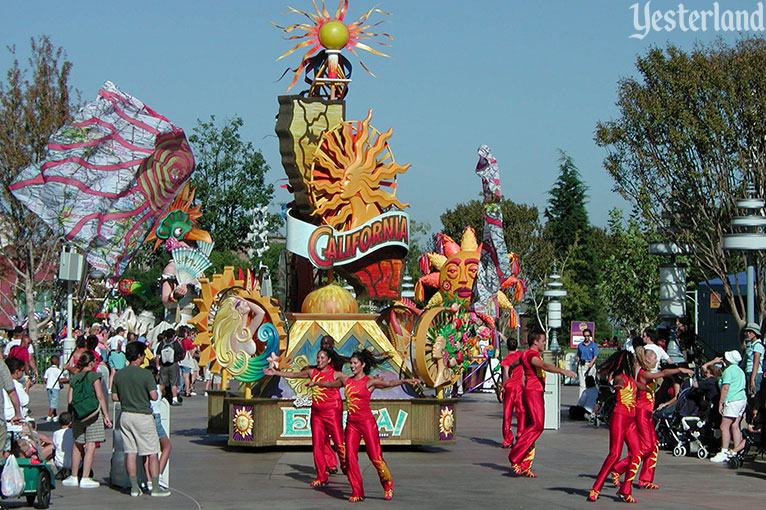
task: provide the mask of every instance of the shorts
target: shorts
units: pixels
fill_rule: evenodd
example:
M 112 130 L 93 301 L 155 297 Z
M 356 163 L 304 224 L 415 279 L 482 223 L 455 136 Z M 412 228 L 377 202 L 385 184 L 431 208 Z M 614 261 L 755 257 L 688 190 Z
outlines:
M 179 369 L 181 374 L 190 374 L 192 373 L 192 369 L 190 367 L 182 366 L 184 365 L 179 365 Z
M 747 402 L 746 398 L 741 400 L 733 401 L 728 401 L 724 403 L 722 416 L 735 419 L 741 417 L 744 413 L 746 406 Z
M 158 437 L 160 439 L 167 436 L 167 434 L 163 427 L 161 419 L 161 415 L 157 413 L 153 414 L 154 423 L 157 431 Z
M 160 454 L 159 440 L 153 415 L 140 413 L 122 412 L 120 415 L 118 427 L 123 443 L 125 453 L 136 454 L 142 456 L 147 455 Z
M 74 442 L 78 444 L 104 442 L 105 440 L 105 433 L 103 417 L 100 411 L 95 414 L 95 416 L 84 421 L 76 419 L 73 420 L 72 427 L 73 438 Z
M 179 386 L 180 376 L 179 365 L 175 363 L 169 366 L 161 366 L 159 373 L 159 385 L 166 387 L 171 386 Z
M 58 410 L 59 400 L 60 388 L 48 388 L 47 391 L 49 405 L 49 409 Z

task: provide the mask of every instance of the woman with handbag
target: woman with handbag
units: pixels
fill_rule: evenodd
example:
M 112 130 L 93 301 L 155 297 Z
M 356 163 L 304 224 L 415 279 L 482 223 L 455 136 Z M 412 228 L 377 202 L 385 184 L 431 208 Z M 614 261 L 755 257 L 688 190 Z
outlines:
M 95 371 L 97 363 L 95 356 L 91 351 L 85 351 L 80 356 L 77 362 L 78 373 L 71 377 L 68 395 L 68 402 L 74 418 L 72 427 L 74 444 L 72 455 L 72 474 L 61 483 L 65 486 L 78 486 L 82 488 L 96 488 L 101 484 L 91 478 L 90 474 L 95 454 L 96 444 L 105 441 L 105 432 L 104 427 L 112 427 L 99 374 Z M 77 475 L 82 460 L 82 479 L 78 481 Z

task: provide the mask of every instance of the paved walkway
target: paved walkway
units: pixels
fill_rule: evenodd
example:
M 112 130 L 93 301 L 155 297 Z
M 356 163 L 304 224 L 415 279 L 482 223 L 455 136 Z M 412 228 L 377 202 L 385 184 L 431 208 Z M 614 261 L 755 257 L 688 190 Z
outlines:
M 586 496 L 606 453 L 608 434 L 606 427 L 596 429 L 585 424 L 563 421 L 560 431 L 545 431 L 537 446 L 536 470 L 539 479 L 515 478 L 510 472 L 506 451 L 499 448 L 501 408 L 491 395 L 475 395 L 464 399 L 458 410 L 458 438 L 455 445 L 442 448 L 402 448 L 384 447 L 384 454 L 395 480 L 395 499 L 385 502 L 375 471 L 366 458 L 360 458 L 367 495 L 364 508 L 407 508 L 462 509 L 475 507 L 519 509 L 593 509 L 614 507 L 616 489 L 608 482 L 599 502 L 587 503 Z M 312 457 L 309 449 L 287 449 L 248 450 L 227 448 L 224 436 L 206 436 L 206 398 L 199 396 L 185 400 L 183 407 L 172 408 L 171 498 L 154 499 L 145 495 L 138 499 L 106 486 L 90 490 L 60 486 L 53 492 L 52 508 L 85 510 L 122 509 L 215 509 L 227 510 L 261 508 L 298 509 L 347 508 L 350 488 L 344 476 L 334 475 L 326 491 L 313 490 L 307 485 L 314 478 Z M 667 452 L 660 452 L 656 481 L 663 487 L 660 491 L 634 491 L 639 503 L 634 508 L 671 509 L 730 509 L 745 510 L 763 508 L 766 501 L 766 463 L 735 470 L 692 458 L 675 458 Z M 102 483 L 108 477 L 111 443 L 109 439 L 97 452 L 95 475 Z M 44 389 L 37 386 L 31 394 L 35 416 L 43 416 L 46 405 Z M 562 402 L 576 401 L 577 387 L 565 387 Z M 23 501 L 8 500 L 3 503 L 9 507 L 22 506 Z M 54 430 L 53 424 L 42 423 L 41 430 Z

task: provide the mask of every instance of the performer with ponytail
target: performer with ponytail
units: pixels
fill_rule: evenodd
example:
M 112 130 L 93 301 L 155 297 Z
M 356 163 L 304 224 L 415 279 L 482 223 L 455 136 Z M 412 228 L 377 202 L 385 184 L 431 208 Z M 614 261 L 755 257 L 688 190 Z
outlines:
M 328 443 L 328 437 L 332 438 L 336 448 L 342 469 L 346 473 L 346 451 L 343 432 L 342 419 L 343 408 L 339 390 L 333 387 L 325 387 L 313 386 L 312 391 L 311 424 L 313 454 L 317 477 L 311 484 L 312 487 L 321 487 L 327 485 L 328 475 L 332 471 L 331 467 L 336 465 L 335 455 Z M 299 372 L 284 372 L 269 368 L 263 370 L 265 375 L 292 378 L 309 378 L 312 382 L 325 381 L 334 381 L 336 372 L 331 364 L 331 353 L 324 349 L 320 349 L 317 355 L 316 366 L 305 368 Z
M 330 335 L 325 335 L 320 338 L 320 348 L 326 351 L 330 357 L 330 364 L 335 371 L 342 371 L 344 366 L 349 360 L 338 353 L 335 349 L 335 339 Z M 330 442 L 331 438 L 329 434 L 325 439 L 323 448 L 326 460 L 327 470 L 329 474 L 334 474 L 338 472 L 336 452 L 333 449 Z M 342 416 L 342 403 L 341 405 L 341 418 Z M 345 467 L 343 470 L 345 474 Z M 341 431 L 343 430 L 341 425 Z
M 503 412 L 502 433 L 503 437 L 502 448 L 511 448 L 515 440 L 511 426 L 512 420 L 512 415 L 515 414 L 517 423 L 516 432 L 516 438 L 520 437 L 524 424 L 525 418 L 523 400 L 523 368 L 518 364 L 513 370 L 509 366 L 522 355 L 522 351 L 517 350 L 518 342 L 516 338 L 508 338 L 507 343 L 508 353 L 499 365 L 502 367 L 503 383 L 501 387 L 503 400 Z
M 318 386 L 328 388 L 344 387 L 348 410 L 345 434 L 345 441 L 347 452 L 347 474 L 353 491 L 348 501 L 355 502 L 364 500 L 364 491 L 362 478 L 358 462 L 358 452 L 361 439 L 365 442 L 367 454 L 376 470 L 384 490 L 384 498 L 389 501 L 393 496 L 393 479 L 382 456 L 377 425 L 370 407 L 371 392 L 379 388 L 389 388 L 406 384 L 418 384 L 418 379 L 406 379 L 384 380 L 369 377 L 370 371 L 388 358 L 381 358 L 366 350 L 358 350 L 350 357 L 351 376 L 341 372 L 335 372 L 335 380 L 313 380 L 308 383 L 309 387 Z
M 634 357 L 629 351 L 619 350 L 607 359 L 601 369 L 601 373 L 607 375 L 612 381 L 612 386 L 617 391 L 615 407 L 610 418 L 610 431 L 609 452 L 603 464 L 588 498 L 589 502 L 597 500 L 607 477 L 613 469 L 620 457 L 625 442 L 628 447 L 628 461 L 625 478 L 617 494 L 623 502 L 636 503 L 632 495 L 632 483 L 637 473 L 641 458 L 641 451 L 636 424 L 636 403 L 638 386 L 632 375 L 635 369 Z
M 544 362 L 540 354 L 545 348 L 546 340 L 544 332 L 533 332 L 528 339 L 529 348 L 508 366 L 510 371 L 520 364 L 523 368 L 525 379 L 523 398 L 525 422 L 515 444 L 508 455 L 515 474 L 533 478 L 537 476 L 531 470 L 535 454 L 535 443 L 543 431 L 544 425 L 544 402 L 543 397 L 545 372 L 557 373 L 572 377 L 577 377 L 574 372 L 557 367 Z
M 636 422 L 640 445 L 643 464 L 639 476 L 638 487 L 646 489 L 659 489 L 659 485 L 654 483 L 654 476 L 658 454 L 658 441 L 652 415 L 654 408 L 654 393 L 656 389 L 656 380 L 680 373 L 693 374 L 693 370 L 686 368 L 672 368 L 652 373 L 658 361 L 656 353 L 642 346 L 635 349 L 637 366 L 638 366 L 637 381 L 646 388 L 639 387 L 636 404 Z M 628 456 L 614 466 L 612 476 L 618 485 L 620 476 L 626 472 L 630 461 Z

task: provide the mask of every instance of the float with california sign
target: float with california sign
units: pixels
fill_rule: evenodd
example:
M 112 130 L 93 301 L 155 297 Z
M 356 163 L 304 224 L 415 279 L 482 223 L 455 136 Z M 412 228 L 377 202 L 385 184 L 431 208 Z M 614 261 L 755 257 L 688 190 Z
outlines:
M 287 234 L 286 249 L 292 253 L 307 258 L 315 267 L 323 269 L 353 263 L 372 253 L 385 248 L 396 247 L 403 249 L 405 253 L 408 249 L 409 225 L 409 216 L 405 212 L 397 210 L 384 213 L 351 230 L 337 231 L 329 225 L 315 225 L 296 218 L 290 210 L 287 215 Z

